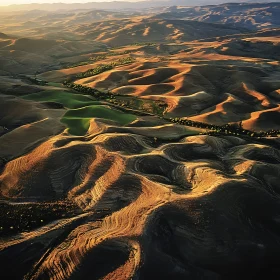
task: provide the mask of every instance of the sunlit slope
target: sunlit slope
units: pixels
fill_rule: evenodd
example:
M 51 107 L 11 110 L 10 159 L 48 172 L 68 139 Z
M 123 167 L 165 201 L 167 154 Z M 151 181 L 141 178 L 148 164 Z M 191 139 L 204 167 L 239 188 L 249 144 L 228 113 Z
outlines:
M 56 219 L 51 223 L 42 222 L 43 226 L 15 238 L 6 237 L 0 244 L 0 259 L 5 265 L 2 272 L 18 278 L 23 277 L 27 271 L 32 279 L 50 278 L 61 279 L 81 278 L 90 273 L 95 280 L 101 277 L 109 279 L 129 279 L 138 275 L 141 280 L 151 276 L 170 277 L 176 280 L 191 274 L 194 279 L 207 275 L 207 279 L 217 279 L 221 277 L 239 277 L 246 275 L 250 277 L 256 273 L 263 273 L 262 267 L 273 271 L 274 265 L 266 259 L 277 260 L 276 255 L 279 234 L 277 230 L 277 217 L 280 207 L 274 195 L 278 193 L 277 181 L 279 174 L 280 155 L 278 150 L 261 143 L 249 143 L 237 137 L 192 136 L 164 141 L 151 135 L 147 136 L 131 128 L 122 129 L 114 124 L 95 119 L 91 121 L 90 136 L 77 138 L 66 134 L 52 137 L 26 154 L 5 164 L 0 177 L 2 198 L 27 200 L 36 198 L 47 203 L 51 200 L 56 202 L 67 200 L 77 205 L 84 214 Z M 19 248 L 26 248 L 17 254 L 17 261 L 20 257 L 24 266 L 20 266 L 13 260 L 8 263 L 6 259 L 10 252 Z M 255 205 L 262 204 L 262 215 L 260 216 Z M 29 251 L 40 245 L 35 254 L 29 255 Z M 106 259 L 105 266 L 97 265 L 99 260 Z M 235 229 L 235 236 L 227 232 L 228 228 Z M 172 270 L 175 261 L 181 270 Z M 250 268 L 252 263 L 259 264 L 254 271 Z M 189 266 L 189 262 L 194 260 L 196 265 Z M 142 132 L 146 133 L 147 128 L 141 126 Z M 15 271 L 11 270 L 12 265 L 19 268 Z M 166 244 L 173 244 L 167 251 Z M 225 241 L 222 245 L 219 240 Z M 28 257 L 29 263 L 24 260 Z

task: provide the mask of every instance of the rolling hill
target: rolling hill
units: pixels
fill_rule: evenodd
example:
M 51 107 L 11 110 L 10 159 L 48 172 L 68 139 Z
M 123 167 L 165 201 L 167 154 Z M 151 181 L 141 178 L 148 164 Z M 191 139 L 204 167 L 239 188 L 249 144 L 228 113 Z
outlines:
M 154 42 L 178 42 L 189 41 L 211 37 L 238 34 L 248 31 L 245 29 L 215 24 L 208 24 L 190 21 L 150 19 L 142 16 L 132 16 L 127 19 L 121 18 L 101 21 L 96 15 L 104 17 L 101 11 L 76 13 L 68 15 L 62 14 L 56 14 L 61 17 L 59 22 L 55 22 L 53 16 L 33 13 L 29 16 L 32 22 L 21 22 L 17 18 L 17 32 L 14 32 L 13 37 L 0 39 L 0 45 L 1 63 L 0 70 L 2 74 L 33 74 L 36 72 L 44 72 L 48 70 L 62 68 L 69 65 L 85 61 L 94 53 L 99 52 L 106 52 L 109 48 L 127 45 L 140 44 Z M 16 27 L 11 23 L 6 25 L 4 30 L 12 33 Z M 114 13 L 103 12 L 109 17 L 114 16 Z M 10 18 L 10 22 L 14 22 L 16 18 Z M 2 19 L 2 26 L 4 26 L 5 19 Z M 93 22 L 89 14 L 95 18 Z M 25 33 L 27 37 L 20 37 Z M 69 21 L 69 16 L 73 19 Z
M 104 44 L 96 42 L 78 41 L 55 40 L 51 40 L 32 38 L 14 38 L 16 37 L 8 39 L 0 39 L 0 72 L 5 75 L 14 74 L 34 74 L 37 72 L 42 72 L 51 69 L 58 69 L 68 64 L 72 64 L 81 60 L 84 54 L 89 54 L 93 51 L 103 51 L 107 48 Z
M 57 4 L 13 6 L 0 11 L 0 73 L 0 278 L 18 280 L 42 280 L 106 279 L 111 280 L 187 279 L 198 280 L 274 279 L 279 274 L 280 260 L 280 79 L 280 29 L 278 16 L 279 4 L 263 2 L 267 4 L 242 3 L 187 7 L 180 4 L 197 5 L 205 1 L 173 1 L 147 1 L 139 3 Z M 145 9 L 135 10 L 136 5 Z
M 173 19 L 194 20 L 204 22 L 215 23 L 219 23 L 230 24 L 231 26 L 247 28 L 255 30 L 259 29 L 275 27 L 279 27 L 280 23 L 280 3 L 271 3 L 228 3 L 220 5 L 215 6 L 213 5 L 209 6 L 195 7 L 175 7 L 167 8 L 165 12 L 156 16 L 165 19 Z
M 111 46 L 115 46 L 130 45 L 134 43 L 165 42 L 171 42 L 190 41 L 202 39 L 209 37 L 213 37 L 236 34 L 242 33 L 247 31 L 246 29 L 238 28 L 233 28 L 229 26 L 214 24 L 208 24 L 192 21 L 171 20 L 147 19 L 143 18 L 138 18 L 115 21 L 107 21 L 100 23 L 95 23 L 87 26 L 83 26 L 75 31 L 83 34 L 85 38 L 106 43 Z

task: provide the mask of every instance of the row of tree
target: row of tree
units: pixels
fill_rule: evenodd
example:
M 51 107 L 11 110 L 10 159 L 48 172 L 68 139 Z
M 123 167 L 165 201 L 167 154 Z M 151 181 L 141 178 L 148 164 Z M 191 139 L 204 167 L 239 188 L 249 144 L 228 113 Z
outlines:
M 94 76 L 102 73 L 106 71 L 111 70 L 115 67 L 117 66 L 126 65 L 135 62 L 135 60 L 134 58 L 129 56 L 130 57 L 127 57 L 121 58 L 116 61 L 106 64 L 101 64 L 95 67 L 84 72 L 80 73 L 75 77 L 79 78 L 84 78 Z
M 114 56 L 123 55 L 132 53 L 132 51 L 128 50 L 124 50 L 126 51 L 118 52 L 110 52 L 105 54 L 92 57 L 90 57 L 90 60 L 96 62 L 94 61 L 98 61 L 103 60 L 109 57 Z
M 245 135 L 251 137 L 266 137 L 270 136 L 274 137 L 280 134 L 280 130 L 270 129 L 272 130 L 256 132 L 255 131 L 247 130 L 243 128 L 242 122 L 229 124 L 221 125 L 222 126 L 193 121 L 188 119 L 176 118 L 165 118 L 165 119 L 175 123 L 200 128 L 208 129 L 213 134 L 223 134 L 240 136 L 241 135 Z
M 90 95 L 97 99 L 102 100 L 107 99 L 113 97 L 111 96 L 113 95 L 108 92 L 102 92 L 96 89 L 85 86 L 78 84 L 73 83 L 68 81 L 64 81 L 63 85 L 76 91 L 87 95 Z

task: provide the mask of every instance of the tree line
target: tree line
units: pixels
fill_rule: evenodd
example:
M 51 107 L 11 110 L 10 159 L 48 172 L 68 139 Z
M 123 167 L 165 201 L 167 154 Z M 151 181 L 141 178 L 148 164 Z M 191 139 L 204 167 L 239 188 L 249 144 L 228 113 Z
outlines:
M 106 64 L 101 64 L 95 67 L 84 72 L 82 72 L 75 76 L 78 78 L 84 78 L 94 76 L 102 73 L 106 71 L 111 70 L 117 66 L 126 65 L 135 62 L 135 60 L 134 58 L 129 56 L 130 57 L 121 58 L 114 62 L 113 62 Z

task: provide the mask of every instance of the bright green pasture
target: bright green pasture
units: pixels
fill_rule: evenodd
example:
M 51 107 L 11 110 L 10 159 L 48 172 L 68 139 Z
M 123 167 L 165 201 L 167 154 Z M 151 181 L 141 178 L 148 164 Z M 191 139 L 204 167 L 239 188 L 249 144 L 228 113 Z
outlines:
M 46 90 L 48 91 L 43 91 L 36 93 L 30 94 L 23 97 L 25 99 L 36 101 L 45 102 L 51 102 L 49 101 L 60 103 L 64 105 L 64 107 L 71 109 L 74 109 L 86 106 L 93 105 L 99 105 L 100 103 L 99 101 L 95 101 L 92 97 L 85 95 L 79 94 L 75 94 L 67 91 L 51 90 Z
M 87 131 L 89 127 L 90 121 L 93 118 L 101 118 L 116 121 L 121 125 L 125 125 L 130 123 L 138 118 L 134 115 L 126 113 L 116 110 L 104 105 L 92 105 L 76 109 L 68 110 L 63 117 L 61 121 L 67 125 L 69 129 L 69 133 L 76 135 L 84 135 Z

